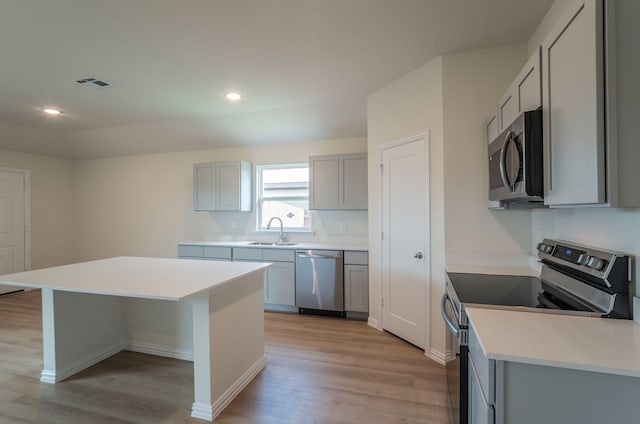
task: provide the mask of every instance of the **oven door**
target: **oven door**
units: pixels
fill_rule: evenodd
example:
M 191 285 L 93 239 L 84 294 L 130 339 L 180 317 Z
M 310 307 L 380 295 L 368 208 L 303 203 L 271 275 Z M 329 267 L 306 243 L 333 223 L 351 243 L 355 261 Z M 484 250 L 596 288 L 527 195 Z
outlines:
M 447 362 L 446 367 L 447 388 L 450 407 L 450 422 L 454 424 L 468 424 L 468 346 L 461 342 L 461 333 L 459 324 L 459 318 L 456 317 L 455 309 L 449 295 L 445 292 L 441 301 L 441 314 L 446 325 L 452 335 L 456 354 L 455 358 Z

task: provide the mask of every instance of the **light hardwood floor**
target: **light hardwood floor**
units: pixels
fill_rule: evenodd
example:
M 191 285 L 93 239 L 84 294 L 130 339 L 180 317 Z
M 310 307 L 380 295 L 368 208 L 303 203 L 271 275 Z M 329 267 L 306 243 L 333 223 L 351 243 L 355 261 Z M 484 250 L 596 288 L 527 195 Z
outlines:
M 318 317 L 265 313 L 267 367 L 223 412 L 215 422 L 222 424 L 339 423 L 435 423 L 448 423 L 444 368 L 426 357 L 422 351 L 390 335 L 367 326 L 365 322 Z M 205 423 L 189 417 L 193 394 L 193 365 L 189 362 L 130 352 L 122 352 L 56 385 L 40 383 L 39 377 L 42 366 L 41 304 L 39 290 L 0 297 L 0 424 L 29 423 L 55 424 L 82 423 Z

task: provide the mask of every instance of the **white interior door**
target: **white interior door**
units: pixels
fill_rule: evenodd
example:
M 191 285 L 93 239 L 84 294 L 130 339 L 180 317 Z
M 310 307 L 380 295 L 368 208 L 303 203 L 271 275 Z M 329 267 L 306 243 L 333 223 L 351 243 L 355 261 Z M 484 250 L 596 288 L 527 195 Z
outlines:
M 425 350 L 427 344 L 429 292 L 428 281 L 429 264 L 428 189 L 427 133 L 382 146 L 381 154 L 382 164 L 382 308 L 383 328 Z
M 8 170 L 0 169 L 0 275 L 24 271 L 27 263 L 25 234 L 26 230 L 25 207 L 26 203 L 25 184 L 25 172 L 21 170 Z M 0 286 L 0 294 L 16 290 L 16 288 L 7 286 Z

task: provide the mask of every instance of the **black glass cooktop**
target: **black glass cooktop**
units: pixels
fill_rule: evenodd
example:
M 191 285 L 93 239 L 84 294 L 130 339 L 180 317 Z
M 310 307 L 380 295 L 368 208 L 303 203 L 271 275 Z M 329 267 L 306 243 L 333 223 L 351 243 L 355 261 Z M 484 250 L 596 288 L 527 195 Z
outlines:
M 467 304 L 481 304 L 509 306 L 540 307 L 539 296 L 544 292 L 541 281 L 537 277 L 523 276 L 497 275 L 474 274 L 458 273 L 448 273 L 450 279 L 455 292 L 461 302 Z

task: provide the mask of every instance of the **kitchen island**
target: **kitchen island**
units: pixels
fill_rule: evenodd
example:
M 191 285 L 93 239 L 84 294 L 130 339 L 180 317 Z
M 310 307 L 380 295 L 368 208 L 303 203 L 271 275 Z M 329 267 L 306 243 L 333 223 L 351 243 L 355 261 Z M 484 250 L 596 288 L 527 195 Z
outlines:
M 268 264 L 256 263 L 229 263 L 189 260 L 132 257 L 113 258 L 0 276 L 0 284 L 42 289 L 43 353 L 43 369 L 40 380 L 46 383 L 56 383 L 125 349 L 194 360 L 194 400 L 191 416 L 212 421 L 266 365 L 264 350 L 263 281 Z

